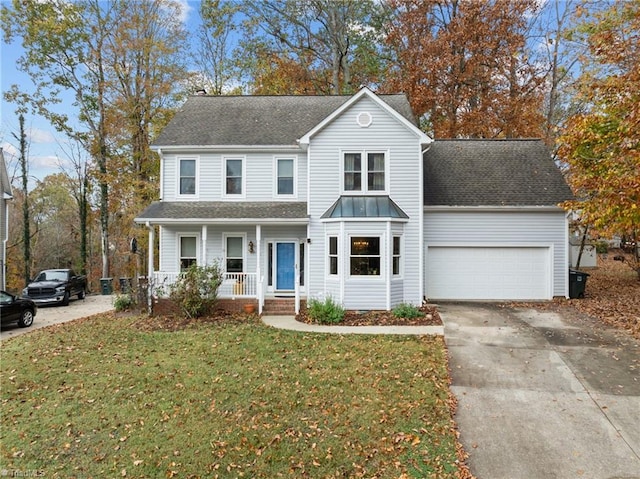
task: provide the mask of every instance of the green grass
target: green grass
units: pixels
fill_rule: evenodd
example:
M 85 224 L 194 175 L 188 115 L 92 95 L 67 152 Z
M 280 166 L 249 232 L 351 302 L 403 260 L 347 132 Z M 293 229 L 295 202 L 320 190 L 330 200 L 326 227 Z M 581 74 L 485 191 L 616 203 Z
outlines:
M 97 477 L 238 477 L 261 478 L 290 477 L 353 477 L 382 478 L 413 477 L 456 477 L 455 435 L 449 409 L 446 355 L 442 339 L 425 337 L 347 336 L 296 333 L 268 328 L 259 322 L 206 324 L 178 332 L 147 332 L 135 327 L 135 319 L 103 315 L 35 332 L 2 343 L 1 380 L 2 426 L 0 434 L 1 468 L 13 471 L 40 471 L 47 477 L 82 478 Z

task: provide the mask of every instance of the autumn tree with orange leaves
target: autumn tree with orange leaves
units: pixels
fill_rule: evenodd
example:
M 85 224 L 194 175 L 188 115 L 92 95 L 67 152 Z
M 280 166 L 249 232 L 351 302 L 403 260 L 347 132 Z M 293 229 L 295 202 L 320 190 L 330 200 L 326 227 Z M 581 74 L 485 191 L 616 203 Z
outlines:
M 543 98 L 544 73 L 528 61 L 525 51 L 529 18 L 536 12 L 539 3 L 534 0 L 494 0 L 481 2 L 425 0 L 392 0 L 389 5 L 396 11 L 386 39 L 396 59 L 387 75 L 385 91 L 406 91 L 416 116 L 424 118 L 426 127 L 436 137 L 478 137 L 483 138 L 510 137 L 541 137 L 544 131 Z
M 640 0 L 635 1 L 614 3 L 609 9 L 586 18 L 575 34 L 583 35 L 589 46 L 589 55 L 584 60 L 583 72 L 580 81 L 580 94 L 589 108 L 585 111 L 572 117 L 559 141 L 559 155 L 568 165 L 568 179 L 578 199 L 566 205 L 580 212 L 582 222 L 603 235 L 631 235 L 637 238 L 640 233 Z M 635 267 L 640 280 L 640 259 L 635 249 Z

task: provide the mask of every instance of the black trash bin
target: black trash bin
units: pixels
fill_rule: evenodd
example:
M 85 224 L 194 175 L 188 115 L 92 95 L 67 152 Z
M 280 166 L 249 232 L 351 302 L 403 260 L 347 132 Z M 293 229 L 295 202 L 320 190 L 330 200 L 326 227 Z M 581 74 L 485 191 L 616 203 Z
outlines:
M 101 287 L 101 291 L 102 295 L 111 295 L 113 290 L 112 281 L 113 278 L 101 278 L 100 281 Z
M 126 277 L 123 277 L 119 278 L 120 289 L 122 293 L 127 293 L 131 292 L 131 278 Z
M 579 271 L 569 269 L 569 297 L 573 299 L 574 298 L 584 298 L 586 282 L 589 274 Z

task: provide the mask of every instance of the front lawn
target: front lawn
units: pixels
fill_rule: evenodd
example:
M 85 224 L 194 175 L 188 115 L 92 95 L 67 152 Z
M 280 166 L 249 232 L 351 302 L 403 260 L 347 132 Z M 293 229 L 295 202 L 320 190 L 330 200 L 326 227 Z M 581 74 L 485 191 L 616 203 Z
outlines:
M 256 321 L 203 324 L 177 332 L 148 331 L 136 326 L 137 318 L 119 318 L 109 314 L 41 330 L 2 343 L 2 425 L 0 434 L 2 470 L 65 478 L 114 477 L 230 477 L 267 478 L 283 477 L 452 478 L 458 476 L 456 427 L 451 418 L 446 355 L 443 338 L 305 334 L 271 329 Z

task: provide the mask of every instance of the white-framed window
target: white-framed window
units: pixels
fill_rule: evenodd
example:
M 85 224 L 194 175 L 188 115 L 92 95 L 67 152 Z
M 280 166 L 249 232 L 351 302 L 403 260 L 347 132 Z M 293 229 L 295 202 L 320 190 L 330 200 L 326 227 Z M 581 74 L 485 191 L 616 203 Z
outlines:
M 245 189 L 245 157 L 225 157 L 223 163 L 223 174 L 225 179 L 223 188 L 224 188 L 224 197 L 240 197 L 244 195 Z
M 239 273 L 244 272 L 244 267 L 245 261 L 244 255 L 245 247 L 244 249 L 245 239 L 244 235 L 234 235 L 230 234 L 224 236 L 225 254 L 225 271 Z
M 178 162 L 177 166 L 178 172 L 177 171 L 178 183 L 178 196 L 195 196 L 197 193 L 197 158 L 190 157 L 192 158 L 178 158 L 177 162 Z
M 197 235 L 179 235 L 179 257 L 180 271 L 186 271 L 191 265 L 197 264 L 198 252 L 198 239 Z
M 393 241 L 392 246 L 393 250 L 392 251 L 392 273 L 395 277 L 401 275 L 401 236 L 393 236 L 392 241 Z
M 353 276 L 381 276 L 381 241 L 380 237 L 374 236 L 354 236 L 350 238 L 350 274 Z
M 328 269 L 329 275 L 338 275 L 338 263 L 339 259 L 338 250 L 338 236 L 329 236 L 328 259 Z
M 276 196 L 286 196 L 290 197 L 295 196 L 296 188 L 295 182 L 296 172 L 296 158 L 275 158 L 275 175 L 276 181 L 275 188 Z
M 387 191 L 388 173 L 388 168 L 387 153 L 383 151 L 350 151 L 343 153 L 342 170 L 343 168 L 343 191 L 348 192 L 377 193 Z
M 362 191 L 362 157 L 361 153 L 345 153 L 343 165 L 344 171 L 344 191 Z

